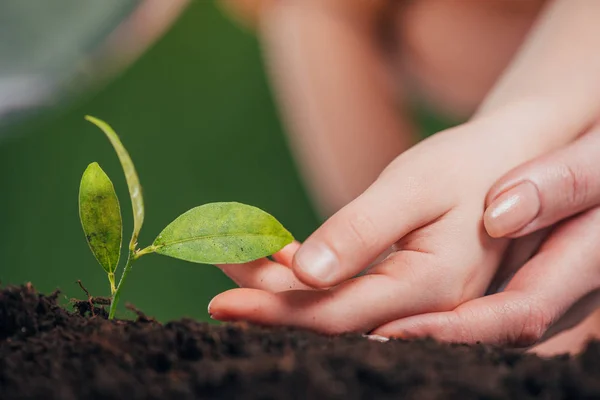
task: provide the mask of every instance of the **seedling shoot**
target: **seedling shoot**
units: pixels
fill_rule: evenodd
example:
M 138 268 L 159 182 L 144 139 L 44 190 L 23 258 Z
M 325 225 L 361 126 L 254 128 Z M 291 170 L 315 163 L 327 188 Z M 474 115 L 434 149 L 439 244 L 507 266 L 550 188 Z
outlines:
M 143 248 L 138 248 L 138 239 L 145 217 L 144 204 L 140 182 L 132 160 L 115 131 L 106 122 L 91 116 L 84 117 L 103 131 L 115 149 L 125 175 L 133 211 L 133 231 L 128 246 L 128 255 L 117 285 L 115 275 L 119 265 L 123 234 L 122 219 L 119 201 L 111 180 L 96 162 L 89 164 L 82 177 L 79 194 L 79 215 L 88 245 L 98 262 L 107 274 L 112 298 L 109 311 L 109 319 L 114 318 L 121 291 L 133 264 L 143 255 L 154 253 L 201 264 L 222 264 L 247 262 L 271 255 L 293 241 L 293 236 L 271 215 L 255 207 L 234 202 L 219 202 L 202 205 L 185 212 L 164 228 L 151 245 Z

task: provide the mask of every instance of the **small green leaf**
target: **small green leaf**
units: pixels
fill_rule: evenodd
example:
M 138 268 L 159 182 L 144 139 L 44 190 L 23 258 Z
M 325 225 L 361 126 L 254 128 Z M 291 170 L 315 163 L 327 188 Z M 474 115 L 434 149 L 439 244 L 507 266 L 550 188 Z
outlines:
M 294 240 L 292 235 L 272 216 L 258 208 L 238 203 L 211 203 L 191 209 L 177 218 L 162 231 L 153 243 L 152 248 L 156 253 L 196 263 L 216 264 L 239 263 L 247 262 L 273 254 Z
M 92 252 L 100 264 L 107 273 L 112 274 L 116 269 L 119 261 L 122 238 L 122 222 L 119 202 L 112 183 L 110 179 L 95 161 L 87 167 L 81 179 L 79 195 L 79 210 L 82 226 L 88 243 Z
M 108 138 L 113 146 L 117 154 L 124 171 L 130 195 L 132 206 L 134 221 L 134 229 L 130 247 L 135 246 L 142 226 L 144 221 L 144 206 L 142 194 L 142 190 L 138 176 L 133 163 L 127 151 L 123 145 L 115 131 L 104 121 L 88 115 L 85 119 L 94 124 L 102 130 Z

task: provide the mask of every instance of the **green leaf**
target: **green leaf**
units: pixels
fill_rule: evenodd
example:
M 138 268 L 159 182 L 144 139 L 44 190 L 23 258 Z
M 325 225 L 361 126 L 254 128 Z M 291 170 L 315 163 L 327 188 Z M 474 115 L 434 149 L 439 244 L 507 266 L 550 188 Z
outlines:
M 272 216 L 258 208 L 238 203 L 212 203 L 194 208 L 181 215 L 171 223 L 161 232 L 152 245 L 152 250 L 156 253 L 192 262 L 212 264 L 243 263 L 271 255 L 293 241 L 293 236 Z
M 81 179 L 79 195 L 79 210 L 81 222 L 88 243 L 92 252 L 105 271 L 110 274 L 114 273 L 119 262 L 122 238 L 122 221 L 119 202 L 112 183 L 110 179 L 95 161 L 87 167 Z
M 115 131 L 104 121 L 88 115 L 85 119 L 94 124 L 102 130 L 108 138 L 113 146 L 117 154 L 123 169 L 129 190 L 132 206 L 134 221 L 134 228 L 130 248 L 132 248 L 136 245 L 138 236 L 144 221 L 144 204 L 142 194 L 142 190 L 136 170 L 132 161 L 127 151 L 123 145 Z

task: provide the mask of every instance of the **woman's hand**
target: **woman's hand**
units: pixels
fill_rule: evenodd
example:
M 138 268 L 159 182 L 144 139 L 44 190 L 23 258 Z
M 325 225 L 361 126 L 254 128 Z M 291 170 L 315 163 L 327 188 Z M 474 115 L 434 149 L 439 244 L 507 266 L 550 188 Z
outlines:
M 591 209 L 600 205 L 600 125 L 596 125 L 582 137 L 565 147 L 526 163 L 512 170 L 497 181 L 489 192 L 484 220 L 487 232 L 493 237 L 519 238 Z
M 525 328 L 531 329 L 540 338 L 548 338 L 557 333 L 574 326 L 585 318 L 600 305 L 600 254 L 598 247 L 600 240 L 600 126 L 596 125 L 583 136 L 567 146 L 515 168 L 498 180 L 489 193 L 484 218 L 485 228 L 491 237 L 519 238 L 512 242 L 496 277 L 495 288 L 506 285 L 504 292 L 467 302 L 451 312 L 417 316 L 382 327 L 376 331 L 382 335 L 422 336 L 431 335 L 443 340 L 457 341 L 475 337 L 482 341 L 498 343 L 500 338 L 510 337 Z M 520 307 L 513 307 L 516 298 Z

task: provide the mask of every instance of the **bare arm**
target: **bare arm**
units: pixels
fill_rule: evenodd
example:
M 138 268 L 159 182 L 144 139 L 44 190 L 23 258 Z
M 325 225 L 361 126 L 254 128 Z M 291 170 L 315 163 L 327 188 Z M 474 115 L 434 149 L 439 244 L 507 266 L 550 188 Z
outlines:
M 394 87 L 389 78 L 384 55 L 377 42 L 377 28 L 379 13 L 386 1 L 365 2 L 361 0 L 310 0 L 299 2 L 274 2 L 263 10 L 261 31 L 266 49 L 266 58 L 290 136 L 290 140 L 301 170 L 322 213 L 329 216 L 364 191 L 393 159 L 414 143 L 413 130 L 406 115 L 400 111 Z
M 574 139 L 593 123 L 600 113 L 600 102 L 597 97 L 600 92 L 600 30 L 600 2 L 592 0 L 554 0 L 548 5 L 514 60 L 481 106 L 475 118 L 497 113 L 523 108 L 528 114 L 515 113 L 532 126 L 537 125 L 536 139 L 548 141 L 552 144 L 563 144 Z

